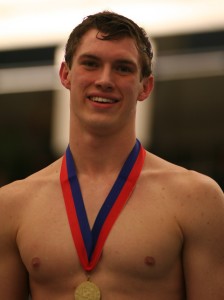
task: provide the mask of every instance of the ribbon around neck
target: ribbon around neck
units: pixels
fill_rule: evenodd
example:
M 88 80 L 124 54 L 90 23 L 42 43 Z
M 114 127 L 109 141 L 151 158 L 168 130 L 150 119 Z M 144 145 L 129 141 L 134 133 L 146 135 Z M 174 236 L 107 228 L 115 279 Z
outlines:
M 82 266 L 87 271 L 91 271 L 97 264 L 100 258 L 103 248 L 105 242 L 113 225 L 118 217 L 122 209 L 132 193 L 142 169 L 144 162 L 146 151 L 137 139 L 135 145 L 126 160 L 112 188 L 104 202 L 95 220 L 92 230 L 90 228 L 87 215 L 84 204 L 75 166 L 70 147 L 68 146 L 62 160 L 60 179 L 66 210 L 74 243 Z

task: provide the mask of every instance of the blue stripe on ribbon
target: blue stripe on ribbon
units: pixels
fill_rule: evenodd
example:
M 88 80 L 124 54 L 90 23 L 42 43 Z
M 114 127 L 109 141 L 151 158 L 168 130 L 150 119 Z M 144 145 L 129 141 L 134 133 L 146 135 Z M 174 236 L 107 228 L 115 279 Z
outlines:
M 89 257 L 92 251 L 92 236 L 86 212 L 83 200 L 80 187 L 77 176 L 76 171 L 75 165 L 70 149 L 68 145 L 66 152 L 66 160 L 68 173 L 68 177 L 72 193 L 74 206 L 76 211 L 81 232 L 85 246 L 88 256 Z
M 135 145 L 124 164 L 111 190 L 101 208 L 98 214 L 92 230 L 93 248 L 95 248 L 101 229 L 107 217 L 122 189 L 129 175 L 138 156 L 140 148 L 140 142 L 137 140 Z
M 122 189 L 131 171 L 138 156 L 140 149 L 141 143 L 136 139 L 136 143 L 124 164 L 112 188 L 104 202 L 100 210 L 94 223 L 93 229 L 91 231 L 89 223 L 82 196 L 81 191 L 76 172 L 75 165 L 69 146 L 67 147 L 66 154 L 66 160 L 68 173 L 68 177 L 72 193 L 74 205 L 75 207 L 81 232 L 85 246 L 89 261 L 90 261 L 102 227 L 107 217 Z

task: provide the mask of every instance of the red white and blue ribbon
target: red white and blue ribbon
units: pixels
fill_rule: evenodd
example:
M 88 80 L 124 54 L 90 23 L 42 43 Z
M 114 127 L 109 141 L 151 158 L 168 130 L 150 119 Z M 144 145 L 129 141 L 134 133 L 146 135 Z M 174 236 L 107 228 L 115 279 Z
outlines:
M 104 244 L 111 229 L 125 204 L 130 197 L 143 167 L 145 155 L 145 150 L 137 139 L 136 143 L 124 164 L 111 190 L 101 208 L 97 216 L 92 229 L 90 228 L 82 196 L 81 191 L 76 172 L 75 165 L 69 145 L 68 147 L 62 161 L 60 179 L 67 213 L 71 231 L 75 245 L 81 264 L 86 271 L 90 271 L 95 267 L 99 260 Z

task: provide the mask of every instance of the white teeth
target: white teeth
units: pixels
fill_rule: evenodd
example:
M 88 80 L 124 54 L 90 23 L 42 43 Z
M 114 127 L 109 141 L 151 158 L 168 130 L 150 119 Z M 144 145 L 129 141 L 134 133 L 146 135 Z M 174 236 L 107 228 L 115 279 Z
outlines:
M 114 100 L 105 98 L 97 97 L 90 97 L 91 100 L 95 102 L 104 103 L 113 103 L 117 101 Z

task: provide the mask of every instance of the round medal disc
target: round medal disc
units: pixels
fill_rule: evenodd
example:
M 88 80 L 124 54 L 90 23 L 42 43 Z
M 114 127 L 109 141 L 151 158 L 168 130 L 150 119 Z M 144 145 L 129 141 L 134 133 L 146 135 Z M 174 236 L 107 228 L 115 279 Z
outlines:
M 75 296 L 75 300 L 100 300 L 101 296 L 100 295 L 100 291 L 98 287 L 93 283 L 89 281 L 86 281 L 77 286 L 74 296 Z

